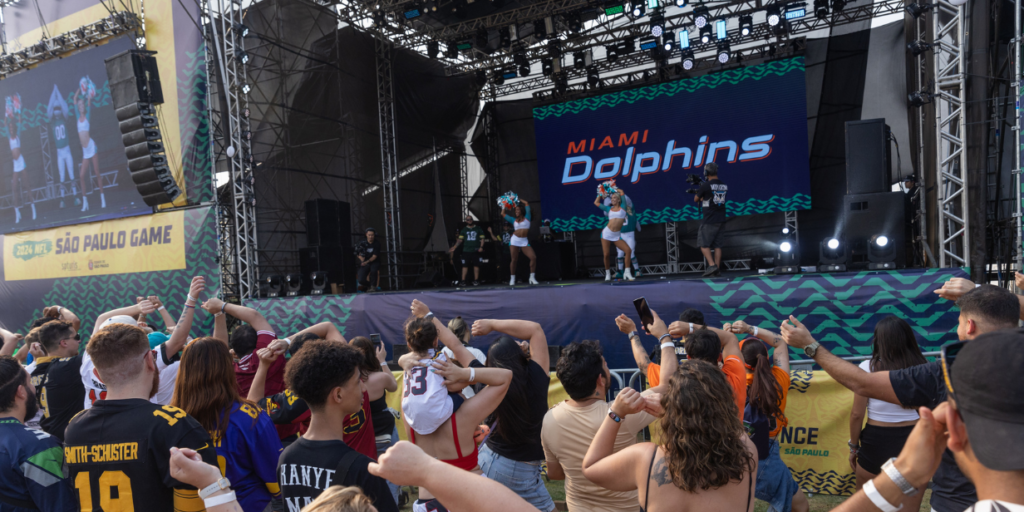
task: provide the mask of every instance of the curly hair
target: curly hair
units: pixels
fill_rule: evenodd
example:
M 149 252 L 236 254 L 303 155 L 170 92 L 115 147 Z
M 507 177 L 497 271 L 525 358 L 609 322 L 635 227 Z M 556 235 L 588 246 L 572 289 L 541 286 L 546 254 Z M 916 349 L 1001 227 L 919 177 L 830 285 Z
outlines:
M 577 400 L 589 398 L 594 394 L 597 386 L 597 378 L 605 374 L 602 350 L 598 340 L 584 340 L 580 342 L 572 342 L 564 348 L 556 366 L 556 374 L 570 398 Z
M 686 337 L 684 345 L 686 353 L 689 359 L 694 360 L 702 360 L 711 363 L 717 363 L 722 351 L 721 343 L 716 333 L 706 328 L 706 326 L 692 332 Z
M 345 385 L 359 369 L 365 357 L 358 349 L 347 344 L 323 340 L 313 340 L 305 343 L 304 348 L 289 360 L 285 372 L 285 381 L 288 388 L 307 403 L 312 410 L 321 410 L 325 404 L 332 389 Z
M 435 347 L 438 337 L 438 332 L 436 327 L 433 323 L 433 319 L 423 318 L 412 318 L 405 324 L 405 337 L 410 350 L 421 353 Z
M 731 387 L 720 369 L 716 366 L 701 360 L 689 360 L 682 364 L 669 381 L 669 391 L 661 398 L 665 413 L 662 423 L 665 457 L 673 484 L 688 493 L 722 487 L 732 481 L 742 481 L 744 475 L 756 469 L 756 460 L 747 450 L 743 441 L 746 434 L 739 418 Z

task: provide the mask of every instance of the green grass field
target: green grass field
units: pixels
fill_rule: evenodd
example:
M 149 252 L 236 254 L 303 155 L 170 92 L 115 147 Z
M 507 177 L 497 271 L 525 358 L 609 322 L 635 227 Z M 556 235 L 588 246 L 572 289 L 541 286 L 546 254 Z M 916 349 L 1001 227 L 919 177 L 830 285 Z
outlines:
M 830 511 L 844 501 L 848 497 L 842 496 L 818 495 L 809 496 L 810 512 L 823 512 Z M 564 483 L 561 481 L 547 481 L 546 486 L 552 498 L 557 502 L 564 502 L 565 497 L 564 488 Z M 930 512 L 930 490 L 927 490 L 920 509 L 921 512 Z M 758 500 L 755 505 L 755 512 L 766 512 L 768 508 L 766 503 Z M 412 511 L 411 501 L 415 499 L 415 490 L 412 490 L 410 503 L 401 509 L 403 511 Z

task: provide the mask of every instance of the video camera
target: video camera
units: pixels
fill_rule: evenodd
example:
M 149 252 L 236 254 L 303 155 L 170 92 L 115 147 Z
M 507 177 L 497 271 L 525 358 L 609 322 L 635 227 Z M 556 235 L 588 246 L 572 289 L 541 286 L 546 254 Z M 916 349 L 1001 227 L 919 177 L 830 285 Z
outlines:
M 688 174 L 688 175 L 685 181 L 689 183 L 693 187 L 686 190 L 687 194 L 697 194 L 699 190 L 700 185 L 704 182 L 703 178 L 695 174 Z

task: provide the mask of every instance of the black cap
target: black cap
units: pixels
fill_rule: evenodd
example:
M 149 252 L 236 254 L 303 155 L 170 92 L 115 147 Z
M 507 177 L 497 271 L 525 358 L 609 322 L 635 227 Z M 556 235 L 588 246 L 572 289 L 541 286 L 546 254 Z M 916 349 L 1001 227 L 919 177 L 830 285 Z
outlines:
M 367 233 L 372 232 L 376 233 L 376 230 L 372 227 L 367 227 L 365 231 L 364 230 L 364 234 Z
M 965 423 L 971 446 L 978 459 L 986 468 L 997 471 L 1013 471 L 1024 470 L 1024 407 L 1024 395 L 1021 391 L 1021 379 L 1024 374 L 1024 330 L 1010 329 L 983 334 L 966 344 L 956 357 L 950 376 L 953 388 L 956 408 Z

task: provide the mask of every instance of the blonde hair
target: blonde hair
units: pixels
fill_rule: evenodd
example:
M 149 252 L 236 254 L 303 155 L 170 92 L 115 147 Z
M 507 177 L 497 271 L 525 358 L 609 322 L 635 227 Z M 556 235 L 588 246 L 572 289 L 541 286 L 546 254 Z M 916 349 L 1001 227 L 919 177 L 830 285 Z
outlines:
M 344 487 L 336 485 L 328 488 L 313 501 L 302 509 L 302 512 L 377 512 L 370 499 L 362 492 L 360 488 L 355 486 Z
M 467 324 L 461 316 L 456 316 L 455 318 L 451 319 L 447 325 L 448 329 L 464 344 L 468 343 L 465 339 L 465 335 L 470 332 Z

